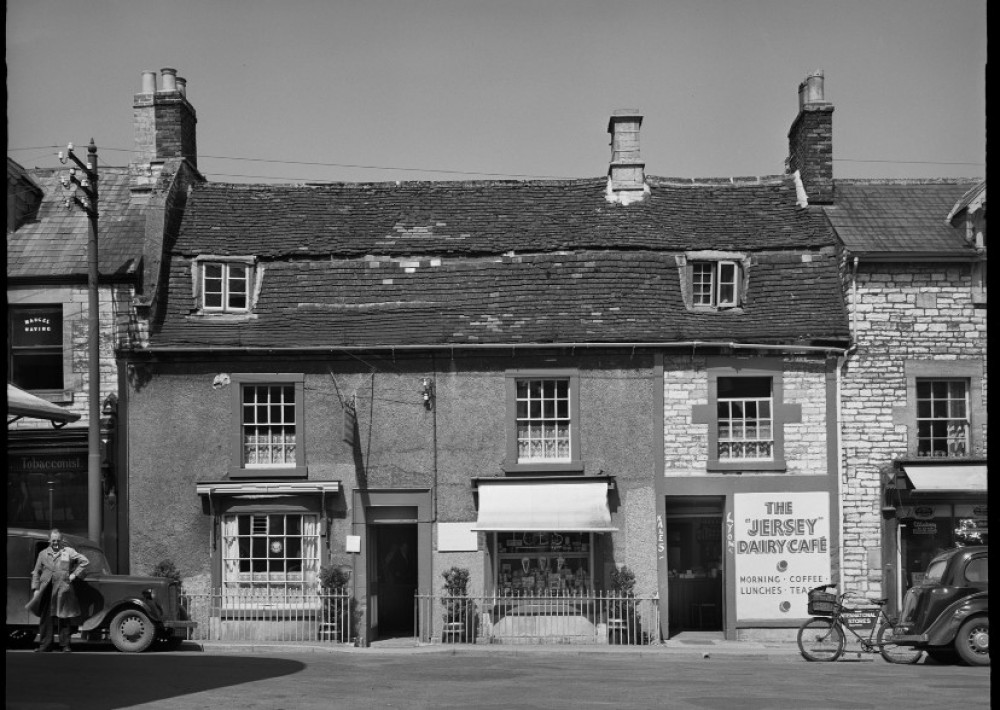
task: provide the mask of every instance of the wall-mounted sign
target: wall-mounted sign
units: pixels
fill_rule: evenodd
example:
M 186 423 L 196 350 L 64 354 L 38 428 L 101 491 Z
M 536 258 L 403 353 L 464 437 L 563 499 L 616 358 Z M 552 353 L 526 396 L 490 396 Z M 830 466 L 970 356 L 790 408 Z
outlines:
M 830 506 L 828 492 L 806 492 L 802 493 L 747 493 L 734 495 L 734 523 L 736 598 L 736 612 L 738 620 L 800 618 L 807 617 L 807 593 L 809 589 L 830 582 Z
M 356 535 L 346 535 L 345 550 L 347 552 L 360 553 L 361 549 L 361 537 Z

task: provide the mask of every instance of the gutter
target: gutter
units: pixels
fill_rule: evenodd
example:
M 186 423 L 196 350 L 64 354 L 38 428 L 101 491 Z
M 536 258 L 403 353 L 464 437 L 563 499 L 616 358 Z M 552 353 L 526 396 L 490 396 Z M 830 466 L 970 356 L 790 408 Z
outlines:
M 131 351 L 135 355 L 143 354 L 222 353 L 335 353 L 339 352 L 406 351 L 502 350 L 509 348 L 513 350 L 629 348 L 659 349 L 668 348 L 727 348 L 739 350 L 779 350 L 797 352 L 811 352 L 843 355 L 849 351 L 846 347 L 781 344 L 741 343 L 733 341 L 694 341 L 641 342 L 563 342 L 541 343 L 489 343 L 374 345 L 330 346 L 281 346 L 277 347 L 255 346 L 157 346 Z

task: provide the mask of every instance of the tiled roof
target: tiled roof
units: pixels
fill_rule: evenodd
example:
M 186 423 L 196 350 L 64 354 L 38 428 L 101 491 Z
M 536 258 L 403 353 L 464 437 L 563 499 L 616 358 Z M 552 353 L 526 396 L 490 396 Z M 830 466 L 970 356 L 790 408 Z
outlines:
M 191 191 L 179 236 L 169 256 L 169 297 L 151 336 L 151 347 L 359 347 L 421 345 L 672 342 L 698 340 L 770 343 L 845 342 L 849 335 L 838 275 L 835 238 L 821 211 L 798 208 L 792 180 L 781 177 L 730 182 L 649 179 L 653 191 L 645 202 L 625 207 L 606 201 L 604 179 L 530 182 L 395 183 L 306 186 L 196 184 Z M 192 285 L 192 257 L 200 255 L 253 255 L 264 271 L 260 295 L 249 319 L 198 316 Z M 677 255 L 687 250 L 721 250 L 751 254 L 744 307 L 728 312 L 697 312 L 684 307 Z
M 651 178 L 652 193 L 646 201 L 625 207 L 605 201 L 606 179 L 561 181 L 360 183 L 310 186 L 239 185 L 210 183 L 194 186 L 174 252 L 190 255 L 209 253 L 272 257 L 288 255 L 441 254 L 482 254 L 584 248 L 689 249 L 756 249 L 823 246 L 835 243 L 827 225 L 796 205 L 792 179 L 780 177 L 733 183 L 720 181 L 697 183 Z
M 55 169 L 35 169 L 25 171 L 45 193 L 36 220 L 25 224 L 7 236 L 7 278 L 43 278 L 87 275 L 87 247 L 89 220 L 80 208 L 66 209 L 59 177 L 66 171 Z M 99 173 L 99 271 L 101 275 L 132 275 L 142 254 L 145 224 L 142 208 L 130 202 L 129 178 L 127 169 L 102 167 Z
M 169 310 L 152 343 L 157 346 L 237 346 L 241 347 L 453 345 L 473 343 L 659 342 L 701 339 L 752 342 L 804 342 L 848 338 L 835 257 L 830 252 L 803 263 L 801 253 L 777 253 L 761 257 L 748 270 L 747 301 L 740 311 L 704 313 L 687 310 L 681 298 L 680 271 L 672 255 L 659 252 L 580 251 L 571 253 L 483 259 L 472 258 L 425 260 L 417 262 L 346 260 L 283 261 L 266 264 L 261 294 L 252 319 L 236 323 L 196 315 L 189 260 L 176 256 L 171 265 Z
M 950 226 L 946 220 L 955 204 L 977 183 L 973 180 L 836 180 L 835 204 L 824 208 L 830 222 L 848 250 L 856 254 L 916 254 L 949 256 L 974 254 L 974 250 L 965 240 L 963 231 Z

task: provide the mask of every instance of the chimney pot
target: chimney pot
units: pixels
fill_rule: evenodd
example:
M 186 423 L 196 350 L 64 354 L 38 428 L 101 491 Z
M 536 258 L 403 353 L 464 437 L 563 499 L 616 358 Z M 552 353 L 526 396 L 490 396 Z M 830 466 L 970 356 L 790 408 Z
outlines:
M 179 76 L 175 78 L 177 90 L 182 96 L 186 97 L 186 79 Z
M 799 98 L 800 110 L 807 105 L 821 103 L 825 103 L 824 90 L 824 74 L 823 70 L 817 70 L 806 77 L 799 87 Z
M 155 71 L 150 70 L 142 72 L 142 76 L 141 93 L 146 94 L 156 93 L 156 83 L 157 85 L 156 76 L 157 76 Z
M 162 84 L 161 92 L 177 92 L 176 79 L 176 69 L 170 68 L 161 68 Z

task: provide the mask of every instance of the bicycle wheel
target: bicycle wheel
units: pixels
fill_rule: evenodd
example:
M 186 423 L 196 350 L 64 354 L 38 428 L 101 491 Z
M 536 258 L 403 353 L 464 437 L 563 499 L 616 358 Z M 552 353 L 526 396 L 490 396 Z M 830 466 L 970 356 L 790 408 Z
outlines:
M 836 661 L 843 652 L 845 641 L 844 634 L 838 623 L 831 618 L 821 618 L 815 617 L 808 620 L 800 627 L 797 637 L 798 646 L 803 657 L 807 660 L 813 662 L 829 662 Z
M 893 644 L 894 626 L 884 621 L 877 631 L 878 648 L 883 658 L 890 663 L 901 664 L 915 664 L 924 653 L 921 649 L 910 646 L 902 646 Z

